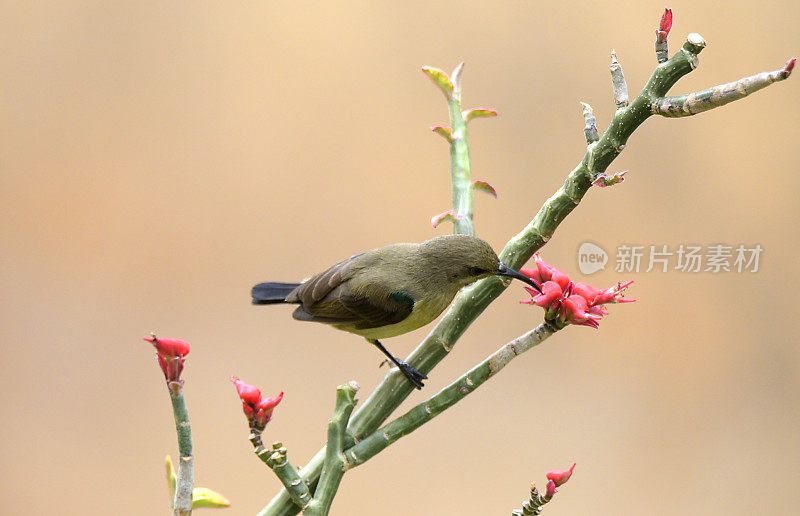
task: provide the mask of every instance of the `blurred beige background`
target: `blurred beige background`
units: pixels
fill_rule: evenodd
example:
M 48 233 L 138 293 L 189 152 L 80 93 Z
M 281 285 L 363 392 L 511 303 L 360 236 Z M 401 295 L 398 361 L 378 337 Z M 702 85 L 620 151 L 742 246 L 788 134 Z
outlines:
M 278 480 L 252 454 L 245 421 L 228 376 L 233 373 L 271 393 L 287 391 L 265 438 L 283 441 L 299 466 L 321 445 L 337 385 L 355 378 L 367 395 L 382 377 L 379 353 L 354 336 L 291 320 L 289 307 L 252 307 L 248 289 L 259 280 L 297 280 L 355 252 L 397 241 L 421 241 L 451 229 L 429 227 L 430 216 L 449 207 L 447 146 L 427 127 L 446 122 L 446 103 L 418 68 L 425 64 L 449 69 L 464 59 L 464 105 L 496 107 L 500 117 L 471 124 L 474 175 L 491 180 L 501 197 L 477 196 L 477 231 L 498 249 L 527 222 L 582 156 L 584 149 L 579 99 L 593 104 L 602 130 L 612 115 L 608 52 L 616 47 L 633 95 L 654 67 L 653 39 L 663 3 L 504 2 L 72 2 L 6 2 L 1 22 L 0 153 L 0 331 L 3 371 L 0 386 L 3 514 L 167 514 L 163 456 L 177 451 L 167 393 L 150 347 L 139 339 L 150 331 L 190 341 L 186 390 L 195 439 L 197 485 L 215 487 L 233 500 L 232 514 L 254 514 L 278 490 Z M 797 110 L 800 78 L 792 78 L 733 105 L 688 119 L 650 119 L 633 137 L 612 170 L 631 169 L 624 186 L 590 192 L 544 250 L 544 257 L 577 277 L 576 250 L 587 239 L 613 251 L 619 244 L 759 244 L 765 248 L 758 273 L 616 273 L 610 267 L 588 280 L 601 287 L 631 277 L 636 304 L 613 307 L 598 331 L 572 327 L 520 358 L 474 395 L 345 477 L 333 514 L 508 514 L 525 498 L 529 481 L 543 483 L 545 471 L 578 463 L 575 476 L 547 510 L 549 514 L 794 514 L 800 471 L 800 349 L 797 342 L 798 218 Z M 709 41 L 698 68 L 672 91 L 681 94 L 778 67 L 800 51 L 797 2 L 730 2 L 722 7 L 674 1 L 673 51 L 695 30 Z M 525 293 L 518 284 L 491 306 L 406 408 L 434 393 L 496 348 L 540 322 L 541 314 L 517 303 Z M 404 357 L 425 334 L 424 330 L 386 342 Z

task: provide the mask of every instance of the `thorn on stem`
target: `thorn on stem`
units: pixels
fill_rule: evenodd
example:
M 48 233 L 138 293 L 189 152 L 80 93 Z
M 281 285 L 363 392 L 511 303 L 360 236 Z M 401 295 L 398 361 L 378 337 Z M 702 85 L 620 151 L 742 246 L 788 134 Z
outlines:
M 498 197 L 498 193 L 496 189 L 489 182 L 484 180 L 479 179 L 472 182 L 473 189 L 484 192 L 496 198 Z
M 453 143 L 454 139 L 452 135 L 452 128 L 445 126 L 431 126 L 431 130 L 446 139 L 449 143 Z
M 486 108 L 475 108 L 462 112 L 462 115 L 466 122 L 470 122 L 472 120 L 476 118 L 484 118 L 495 117 L 499 113 L 495 110 Z
M 443 212 L 433 216 L 431 219 L 431 223 L 434 228 L 438 227 L 442 222 L 449 221 L 454 223 L 463 217 L 459 215 L 452 208 Z
M 461 92 L 461 77 L 463 72 L 463 68 L 465 63 L 462 60 L 456 67 L 453 72 L 451 76 L 452 83 L 454 87 L 455 92 Z

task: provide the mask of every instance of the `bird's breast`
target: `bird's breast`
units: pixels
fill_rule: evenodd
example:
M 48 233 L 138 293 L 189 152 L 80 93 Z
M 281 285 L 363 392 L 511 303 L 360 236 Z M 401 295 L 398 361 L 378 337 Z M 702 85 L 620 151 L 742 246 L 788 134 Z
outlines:
M 363 336 L 369 339 L 380 339 L 392 337 L 410 332 L 428 324 L 438 317 L 447 307 L 453 299 L 454 295 L 448 292 L 426 296 L 416 301 L 411 314 L 400 322 L 375 328 L 359 329 L 355 329 L 349 324 L 333 325 L 339 329 Z

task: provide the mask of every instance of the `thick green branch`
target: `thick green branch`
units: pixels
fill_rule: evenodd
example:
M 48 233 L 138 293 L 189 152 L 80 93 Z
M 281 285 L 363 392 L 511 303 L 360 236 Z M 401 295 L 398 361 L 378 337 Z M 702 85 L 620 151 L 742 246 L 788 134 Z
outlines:
M 181 382 L 173 381 L 168 384 L 175 422 L 180 455 L 175 493 L 173 501 L 174 516 L 183 516 L 190 515 L 192 511 L 192 494 L 194 486 L 193 469 L 193 454 L 191 429 L 188 412 L 182 392 Z
M 307 516 L 326 516 L 328 513 L 345 471 L 344 445 L 348 422 L 356 402 L 355 395 L 358 389 L 358 384 L 352 382 L 337 388 L 337 395 L 335 408 L 328 425 L 328 438 L 323 469 L 315 493 L 314 499 L 309 503 L 304 512 Z
M 536 328 L 506 344 L 479 364 L 425 402 L 421 403 L 387 425 L 377 430 L 345 452 L 347 468 L 352 468 L 362 464 L 402 437 L 409 434 L 470 394 L 505 367 L 511 360 L 540 343 L 556 332 L 555 328 L 546 322 Z
M 583 158 L 554 195 L 547 199 L 537 214 L 525 228 L 511 239 L 500 254 L 500 259 L 511 268 L 519 268 L 550 239 L 558 226 L 580 202 L 594 180 L 602 176 L 610 164 L 624 148 L 630 135 L 653 113 L 652 106 L 663 97 L 679 79 L 693 70 L 698 64 L 697 56 L 705 46 L 703 38 L 693 32 L 673 57 L 659 64 L 643 89 L 628 105 L 617 110 L 608 128 L 598 141 L 590 143 Z M 422 373 L 427 374 L 446 356 L 467 328 L 509 284 L 497 277 L 482 280 L 463 290 L 457 297 L 449 311 L 410 356 L 407 361 Z M 375 432 L 407 397 L 413 389 L 396 368 L 389 373 L 350 420 L 348 440 L 364 438 Z M 295 515 L 299 510 L 285 491 L 281 491 L 260 514 L 265 515 Z M 325 454 L 324 448 L 314 456 L 301 473 L 311 486 L 319 477 Z M 431 76 L 447 95 L 446 81 Z

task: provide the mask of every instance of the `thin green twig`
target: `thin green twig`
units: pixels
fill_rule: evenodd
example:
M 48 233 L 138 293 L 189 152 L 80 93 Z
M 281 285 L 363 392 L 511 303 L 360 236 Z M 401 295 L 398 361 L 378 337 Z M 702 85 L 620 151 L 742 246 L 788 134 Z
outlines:
M 176 427 L 180 455 L 178 468 L 176 488 L 173 503 L 174 516 L 189 516 L 192 511 L 192 495 L 194 486 L 193 469 L 193 453 L 191 429 L 188 412 L 182 392 L 182 385 L 177 381 L 167 383 L 170 395 Z

